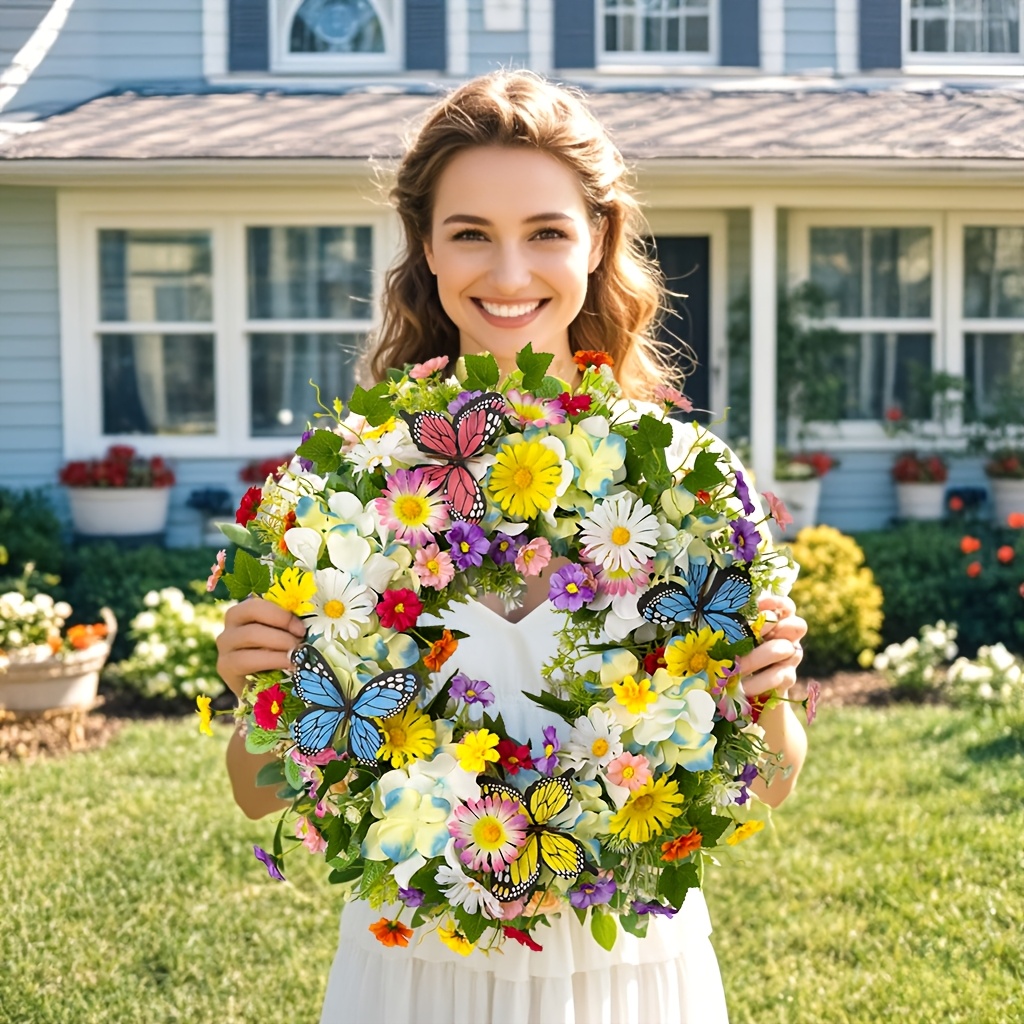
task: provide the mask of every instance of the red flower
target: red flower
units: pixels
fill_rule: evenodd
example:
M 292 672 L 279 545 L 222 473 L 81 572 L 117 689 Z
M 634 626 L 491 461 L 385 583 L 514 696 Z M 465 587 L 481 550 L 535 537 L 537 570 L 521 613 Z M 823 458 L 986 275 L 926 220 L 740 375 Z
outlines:
M 1011 512 L 1007 518 L 1007 523 L 1010 528 L 1015 529 L 1020 529 L 1024 528 L 1024 512 Z
M 503 932 L 505 936 L 514 940 L 533 951 L 542 951 L 543 947 L 539 944 L 526 932 L 515 928 L 511 926 L 503 926 Z
M 966 534 L 961 540 L 960 545 L 961 552 L 966 555 L 972 554 L 981 549 L 982 545 L 981 540 Z
M 838 462 L 825 452 L 814 452 L 812 453 L 799 453 L 793 456 L 790 461 L 810 466 L 813 470 L 816 477 L 821 477 L 827 474 L 830 470 L 838 465 Z
M 954 512 L 961 512 L 964 508 L 964 501 L 960 496 L 956 495 L 950 497 L 948 504 L 949 509 Z
M 966 574 L 971 578 L 976 578 L 982 573 L 982 564 L 978 561 L 971 561 L 966 568 Z
M 278 457 L 274 457 L 248 462 L 239 472 L 239 479 L 243 482 L 260 485 L 264 484 L 268 476 L 272 476 L 279 481 L 292 458 L 291 453 Z
M 751 708 L 751 722 L 757 723 L 761 714 L 768 702 L 771 696 L 771 691 L 752 696 L 748 698 Z
M 591 367 L 598 368 L 606 365 L 610 367 L 614 367 L 614 361 L 611 355 L 606 352 L 593 350 L 581 350 L 573 354 L 573 359 L 577 366 L 582 370 Z
M 423 609 L 423 605 L 415 593 L 408 589 L 386 590 L 376 608 L 381 624 L 386 628 L 393 628 L 399 632 L 404 632 L 415 625 L 419 615 Z
M 890 422 L 899 422 L 903 417 L 902 411 L 897 407 L 891 407 L 885 411 L 885 418 Z
M 664 658 L 665 647 L 661 646 L 645 656 L 644 661 L 644 667 L 647 674 L 653 676 L 657 669 L 666 667 L 666 662 Z
M 1004 564 L 1008 564 L 1013 561 L 1015 554 L 1014 548 L 1009 545 L 1004 545 L 999 547 L 996 554 L 999 561 Z
M 534 767 L 528 746 L 516 744 L 513 740 L 505 739 L 499 742 L 497 749 L 499 756 L 499 762 L 506 772 L 513 775 L 524 769 L 528 770 Z
M 259 727 L 266 730 L 275 730 L 278 724 L 278 720 L 283 711 L 283 707 L 286 695 L 279 684 L 275 684 L 257 694 L 253 710 L 254 719 Z
M 277 543 L 278 549 L 284 554 L 288 554 L 288 547 L 284 537 L 286 533 L 295 526 L 297 517 L 295 510 L 289 510 L 286 514 L 282 523 L 282 534 Z
M 711 502 L 711 494 L 705 490 L 697 490 L 696 495 L 697 501 L 702 504 L 707 505 Z
M 236 512 L 236 523 L 240 525 L 244 526 L 256 518 L 258 507 L 262 499 L 262 489 L 254 486 L 249 488 L 243 496 Z
M 565 413 L 570 416 L 574 416 L 587 411 L 591 408 L 591 396 L 587 395 L 582 395 L 574 397 L 568 392 L 564 392 L 558 397 L 557 401 Z

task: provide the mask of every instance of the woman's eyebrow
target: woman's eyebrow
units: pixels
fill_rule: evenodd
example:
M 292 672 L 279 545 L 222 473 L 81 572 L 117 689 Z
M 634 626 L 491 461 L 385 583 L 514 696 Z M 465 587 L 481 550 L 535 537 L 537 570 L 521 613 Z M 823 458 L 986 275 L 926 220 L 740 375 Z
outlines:
M 454 214 L 443 220 L 443 226 L 455 223 L 464 223 L 487 227 L 492 226 L 491 222 L 485 218 L 467 214 Z M 549 212 L 532 215 L 523 220 L 527 224 L 544 221 L 566 221 L 572 219 L 568 214 L 557 212 Z

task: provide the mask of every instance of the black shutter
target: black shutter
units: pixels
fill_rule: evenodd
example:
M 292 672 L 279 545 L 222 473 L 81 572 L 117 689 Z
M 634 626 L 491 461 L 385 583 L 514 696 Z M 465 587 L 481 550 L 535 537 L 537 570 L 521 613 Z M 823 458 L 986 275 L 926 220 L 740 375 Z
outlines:
M 229 8 L 228 45 L 228 71 L 267 71 L 269 67 L 269 5 L 272 0 L 230 0 Z
M 720 0 L 719 18 L 720 30 L 720 65 L 731 67 L 760 67 L 759 0 Z
M 597 0 L 554 0 L 554 64 L 557 69 L 578 68 L 592 68 L 596 66 L 596 14 Z
M 405 62 L 407 70 L 425 70 L 446 71 L 448 63 L 447 50 L 446 5 L 444 0 L 405 0 Z
M 901 31 L 902 27 L 901 0 L 860 0 L 859 9 L 860 65 L 861 70 L 880 69 L 899 69 L 902 65 Z

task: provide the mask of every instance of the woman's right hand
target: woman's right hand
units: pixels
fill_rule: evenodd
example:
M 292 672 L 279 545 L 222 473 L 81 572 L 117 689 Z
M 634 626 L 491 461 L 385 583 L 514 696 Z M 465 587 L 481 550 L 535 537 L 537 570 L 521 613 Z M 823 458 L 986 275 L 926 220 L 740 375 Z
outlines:
M 305 637 L 306 629 L 301 619 L 277 605 L 258 597 L 251 597 L 230 608 L 225 616 L 225 626 L 217 641 L 218 652 L 217 669 L 218 673 L 235 695 L 240 696 L 246 684 L 246 676 L 253 673 L 278 669 L 288 671 L 291 667 L 290 654 Z

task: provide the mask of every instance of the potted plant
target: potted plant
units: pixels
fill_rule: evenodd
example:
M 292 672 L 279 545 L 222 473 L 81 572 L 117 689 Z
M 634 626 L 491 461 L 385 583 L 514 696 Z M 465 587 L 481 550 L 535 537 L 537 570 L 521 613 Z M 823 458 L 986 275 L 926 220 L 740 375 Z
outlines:
M 840 463 L 824 451 L 789 453 L 781 449 L 777 453 L 775 472 L 775 492 L 785 503 L 793 519 L 785 536 L 795 536 L 804 527 L 816 524 L 821 488 L 821 479 Z
M 89 708 L 95 703 L 100 671 L 107 660 L 116 631 L 116 621 L 109 609 L 102 609 L 103 623 L 63 627 L 71 614 L 71 607 L 42 592 L 28 597 L 28 581 L 34 567 L 29 563 L 18 589 L 0 594 L 0 707 L 16 712 L 37 712 L 58 708 Z
M 949 473 L 948 465 L 943 457 L 935 453 L 920 455 L 912 450 L 899 455 L 893 465 L 891 472 L 896 485 L 898 513 L 901 518 L 916 520 L 937 520 L 942 519 L 945 511 L 945 491 Z
M 997 523 L 1005 525 L 1011 516 L 1024 514 L 1024 448 L 1004 448 L 992 453 L 984 467 L 992 492 L 994 516 Z
M 1009 517 L 1024 514 L 1024 380 L 1011 371 L 982 402 L 974 391 L 968 393 L 966 430 L 970 451 L 984 456 L 984 472 L 988 478 L 995 522 L 1004 526 Z
M 112 445 L 102 459 L 69 461 L 60 471 L 60 482 L 68 489 L 74 532 L 84 536 L 122 537 L 161 534 L 166 527 L 170 490 L 175 481 L 174 473 L 161 457 L 141 458 L 131 446 Z
M 276 480 L 280 479 L 284 470 L 294 457 L 294 453 L 287 453 L 282 456 L 251 460 L 243 466 L 239 473 L 239 478 L 243 483 L 262 486 L 271 475 Z

